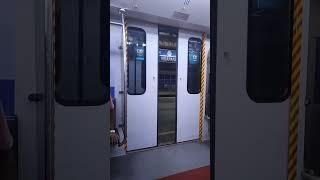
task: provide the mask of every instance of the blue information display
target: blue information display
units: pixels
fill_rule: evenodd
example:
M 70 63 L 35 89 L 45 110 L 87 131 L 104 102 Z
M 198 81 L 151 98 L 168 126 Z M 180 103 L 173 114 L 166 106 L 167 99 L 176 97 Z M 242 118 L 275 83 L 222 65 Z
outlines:
M 141 46 L 142 47 L 137 47 L 136 50 L 136 61 L 144 61 L 145 59 L 145 55 L 144 57 L 145 53 L 145 47 Z
M 192 51 L 190 52 L 189 53 L 189 64 L 198 64 L 200 60 L 200 52 L 196 52 Z
M 176 50 L 163 49 L 159 49 L 159 61 L 165 63 L 176 63 Z
M 197 39 L 198 40 L 190 40 L 189 43 L 189 49 L 188 56 L 189 64 L 198 64 L 200 63 L 201 49 L 201 41 Z

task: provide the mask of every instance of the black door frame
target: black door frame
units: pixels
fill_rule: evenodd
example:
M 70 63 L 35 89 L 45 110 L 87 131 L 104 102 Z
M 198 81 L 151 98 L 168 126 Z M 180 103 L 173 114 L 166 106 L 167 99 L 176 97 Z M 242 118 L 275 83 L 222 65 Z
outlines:
M 211 180 L 215 180 L 215 167 L 214 169 L 215 161 L 215 121 L 216 99 L 216 64 L 217 58 L 216 60 L 217 54 L 217 27 L 218 5 L 218 0 L 214 0 L 210 2 L 210 71 L 210 87 L 211 85 L 210 92 L 210 102 L 211 106 L 210 113 L 210 144 L 210 178 Z

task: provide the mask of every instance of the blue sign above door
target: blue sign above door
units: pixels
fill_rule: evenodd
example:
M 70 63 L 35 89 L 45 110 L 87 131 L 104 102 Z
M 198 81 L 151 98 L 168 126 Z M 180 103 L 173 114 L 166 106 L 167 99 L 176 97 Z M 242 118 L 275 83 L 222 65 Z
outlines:
M 175 63 L 176 61 L 176 50 L 163 49 L 159 49 L 159 62 L 168 63 Z

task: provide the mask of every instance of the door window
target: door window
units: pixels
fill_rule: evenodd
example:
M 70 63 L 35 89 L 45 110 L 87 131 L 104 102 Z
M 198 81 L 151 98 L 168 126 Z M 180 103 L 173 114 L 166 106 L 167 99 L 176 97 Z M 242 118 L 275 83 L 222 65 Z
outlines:
M 198 94 L 200 93 L 201 77 L 201 47 L 202 49 L 201 39 L 197 38 L 190 38 L 188 42 L 188 72 L 187 79 L 188 77 L 187 84 L 187 89 L 190 94 Z
M 107 55 L 109 50 L 108 43 L 109 26 L 104 25 L 104 18 L 100 14 L 106 15 L 105 11 L 106 7 L 102 6 L 99 12 L 96 8 L 89 8 L 96 5 L 94 1 L 65 1 L 59 0 L 57 2 L 56 35 L 56 44 L 55 69 L 55 97 L 57 102 L 63 105 L 70 106 L 91 106 L 104 104 L 109 98 L 109 59 Z
M 128 47 L 128 94 L 133 95 L 143 95 L 146 90 L 146 34 L 144 30 L 139 28 L 129 27 L 128 30 L 128 43 L 127 41 Z
M 291 0 L 249 0 L 248 34 L 247 65 L 247 91 L 250 98 L 254 101 L 259 103 L 268 102 L 280 102 L 285 100 L 289 97 L 291 84 L 291 57 L 292 15 Z

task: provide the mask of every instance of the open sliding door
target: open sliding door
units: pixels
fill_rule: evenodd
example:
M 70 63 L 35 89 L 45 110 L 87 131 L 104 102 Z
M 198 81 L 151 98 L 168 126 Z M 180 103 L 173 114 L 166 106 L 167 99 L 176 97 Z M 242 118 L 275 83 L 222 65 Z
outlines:
M 128 151 L 157 146 L 157 67 L 157 63 L 158 35 L 157 37 L 158 29 L 156 25 L 141 23 L 130 22 L 128 25 L 128 40 L 127 44 L 128 50 L 128 58 L 127 56 L 128 67 L 127 114 L 127 133 Z

